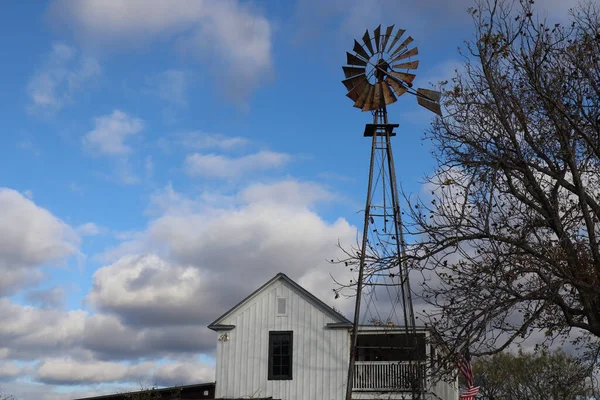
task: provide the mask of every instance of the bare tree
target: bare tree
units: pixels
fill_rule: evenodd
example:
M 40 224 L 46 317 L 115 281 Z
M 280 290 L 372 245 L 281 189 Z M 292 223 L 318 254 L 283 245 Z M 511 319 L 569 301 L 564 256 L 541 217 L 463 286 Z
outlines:
M 491 356 L 480 357 L 473 364 L 473 369 L 476 376 L 480 376 L 481 389 L 478 397 L 482 400 L 519 400 L 523 399 L 532 400 L 573 400 L 589 398 L 592 392 L 591 383 L 589 377 L 589 366 L 581 363 L 574 358 L 561 351 L 551 352 L 542 351 L 538 353 L 521 353 L 514 355 L 507 353 L 501 353 Z
M 432 325 L 454 350 L 469 343 L 474 354 L 493 354 L 536 333 L 547 339 L 576 337 L 581 345 L 585 340 L 596 357 L 600 326 L 600 97 L 600 13 L 597 5 L 588 2 L 571 11 L 569 25 L 550 24 L 536 17 L 532 1 L 482 0 L 470 11 L 475 24 L 475 38 L 468 43 L 463 67 L 445 87 L 446 117 L 435 120 L 425 137 L 432 142 L 438 166 L 436 173 L 428 179 L 429 197 L 409 202 L 408 235 L 414 240 L 406 260 L 431 278 L 425 285 L 424 298 L 436 310 L 430 314 Z M 582 333 L 573 336 L 573 328 Z
M 8 394 L 0 392 L 0 400 L 17 400 L 17 398 L 13 395 Z

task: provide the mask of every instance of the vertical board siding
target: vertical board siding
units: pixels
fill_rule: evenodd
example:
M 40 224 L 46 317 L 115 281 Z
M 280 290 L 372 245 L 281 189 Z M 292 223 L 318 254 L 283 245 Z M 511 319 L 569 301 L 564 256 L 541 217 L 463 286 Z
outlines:
M 225 342 L 219 341 L 217 345 L 216 397 L 270 397 L 283 400 L 337 400 L 344 397 L 345 382 L 349 351 L 348 332 L 342 329 L 326 329 L 326 323 L 336 322 L 314 306 L 281 280 L 267 287 L 246 305 L 237 310 L 221 323 L 236 326 L 229 334 L 231 339 Z M 267 380 L 268 358 L 268 340 L 269 332 L 275 330 L 293 330 L 293 380 L 271 381 Z M 287 297 L 286 316 L 277 316 L 277 297 Z

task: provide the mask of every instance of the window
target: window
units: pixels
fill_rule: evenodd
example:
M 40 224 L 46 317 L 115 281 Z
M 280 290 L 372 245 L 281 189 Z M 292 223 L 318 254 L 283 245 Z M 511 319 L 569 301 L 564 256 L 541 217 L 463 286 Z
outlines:
M 269 334 L 269 351 L 268 380 L 292 380 L 293 331 L 271 331 Z
M 286 298 L 277 298 L 277 315 L 281 316 L 286 315 L 286 307 L 287 303 Z

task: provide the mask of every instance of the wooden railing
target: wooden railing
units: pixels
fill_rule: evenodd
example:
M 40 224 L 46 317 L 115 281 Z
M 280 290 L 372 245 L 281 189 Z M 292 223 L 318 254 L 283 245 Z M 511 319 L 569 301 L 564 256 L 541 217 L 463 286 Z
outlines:
M 421 374 L 417 373 L 418 369 L 416 363 L 412 363 L 412 368 L 408 362 L 392 362 L 388 361 L 384 362 L 370 361 L 356 361 L 354 371 L 353 390 L 358 391 L 411 391 L 411 381 L 416 384 L 420 381 L 421 386 L 425 384 L 425 366 L 421 365 Z

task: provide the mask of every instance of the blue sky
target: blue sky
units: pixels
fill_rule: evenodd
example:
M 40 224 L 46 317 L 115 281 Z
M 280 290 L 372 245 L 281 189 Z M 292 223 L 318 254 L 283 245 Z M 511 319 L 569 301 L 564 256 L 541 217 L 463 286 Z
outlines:
M 353 39 L 381 24 L 405 28 L 415 39 L 421 64 L 415 82 L 420 88 L 451 77 L 462 60 L 456 49 L 472 36 L 467 0 L 386 1 L 364 2 L 351 0 L 258 2 L 238 1 L 61 1 L 14 2 L 4 8 L 0 20 L 1 73 L 0 198 L 0 317 L 0 388 L 23 399 L 54 399 L 108 393 L 137 386 L 137 382 L 164 385 L 195 383 L 214 380 L 212 352 L 216 338 L 205 326 L 281 270 L 323 299 L 345 311 L 348 303 L 333 304 L 331 274 L 345 274 L 325 261 L 336 256 L 336 242 L 354 243 L 366 186 L 369 141 L 361 135 L 371 116 L 353 108 L 341 83 L 346 51 L 352 50 Z M 433 117 L 407 95 L 389 108 L 390 121 L 401 125 L 393 142 L 399 179 L 405 192 L 419 194 L 424 175 L 433 171 L 434 162 L 421 136 Z M 560 18 L 576 2 L 539 1 L 539 9 L 551 18 Z

